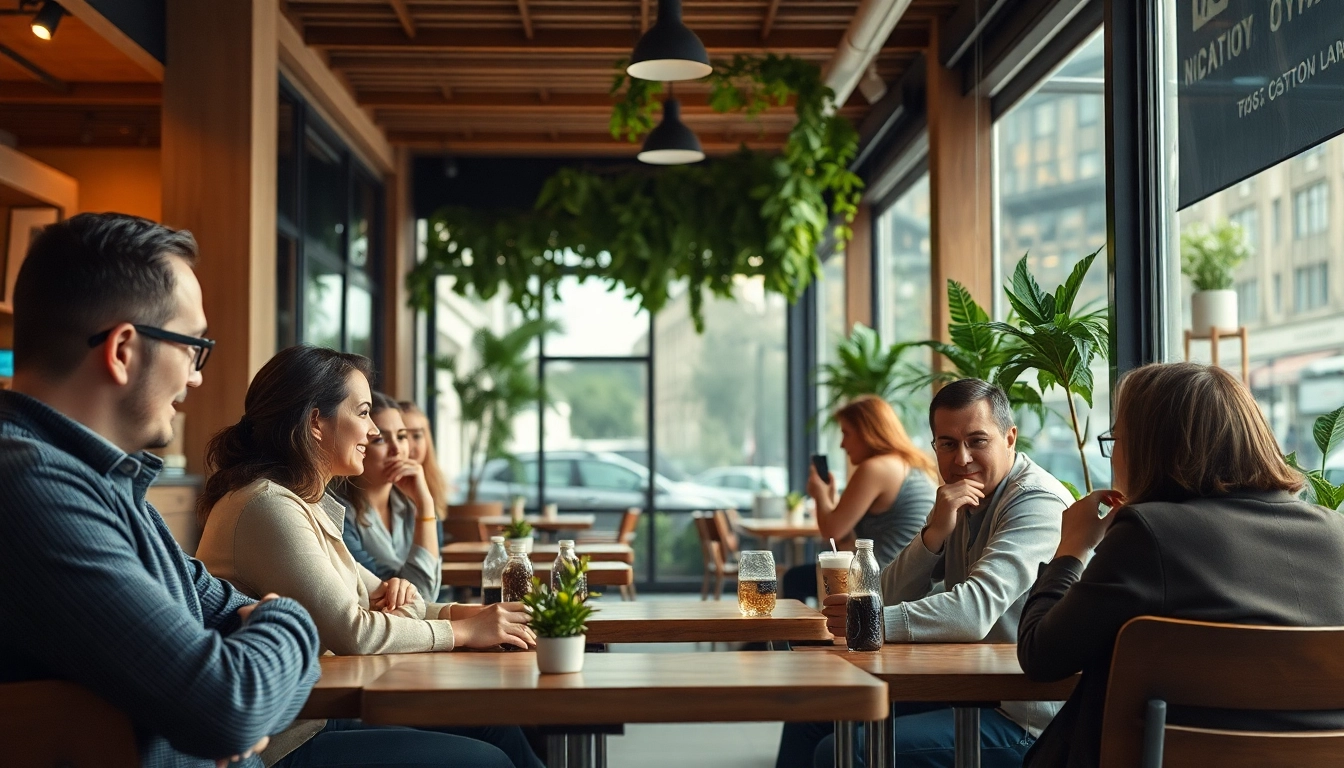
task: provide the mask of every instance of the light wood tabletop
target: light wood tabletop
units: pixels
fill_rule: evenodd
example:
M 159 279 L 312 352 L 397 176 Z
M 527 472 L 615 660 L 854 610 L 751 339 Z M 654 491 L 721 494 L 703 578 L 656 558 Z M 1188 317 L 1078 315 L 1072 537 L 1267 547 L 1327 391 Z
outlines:
M 594 562 L 608 561 L 615 562 L 634 563 L 634 551 L 629 545 L 613 543 L 578 543 L 575 548 L 576 554 L 589 557 Z M 490 542 L 453 542 L 442 547 L 442 555 L 444 562 L 468 562 L 481 564 L 488 553 Z M 553 561 L 559 552 L 559 544 L 538 542 L 533 545 L 532 559 L 548 559 Z
M 588 580 L 589 587 L 603 587 L 628 585 L 633 583 L 633 570 L 631 566 L 622 562 L 599 561 L 589 563 Z M 442 567 L 442 582 L 444 586 L 461 587 L 480 587 L 482 563 L 472 562 L 445 562 Z M 554 559 L 540 558 L 532 561 L 535 577 L 548 579 Z
M 331 718 L 359 718 L 361 714 L 361 698 L 364 687 L 376 680 L 398 662 L 411 655 L 396 655 L 354 656 L 324 656 L 320 658 L 321 675 L 299 715 L 300 718 L 318 719 Z
M 595 525 L 596 518 L 595 514 L 559 514 L 552 518 L 548 518 L 537 515 L 526 515 L 524 519 L 536 530 L 550 532 L 572 530 L 589 530 Z M 500 528 L 509 525 L 513 519 L 507 515 L 481 517 L 479 521 L 487 527 Z
M 589 643 L 692 642 L 752 642 L 830 640 L 824 616 L 797 600 L 779 600 L 772 615 L 767 617 L 746 617 L 741 614 L 736 601 L 667 601 L 617 602 L 602 600 L 595 604 L 598 610 L 587 622 Z
M 836 656 L 887 683 L 892 702 L 1057 701 L 1067 699 L 1077 682 L 1078 676 L 1047 683 L 1033 681 L 1025 675 L 1017 659 L 1015 644 L 1003 643 L 927 644 L 888 644 L 875 653 L 848 652 L 841 639 L 837 647 L 804 646 L 796 650 L 803 653 Z
M 790 523 L 784 519 L 743 518 L 738 523 L 742 530 L 762 539 L 781 538 L 815 538 L 820 536 L 820 531 L 815 520 L 807 520 L 799 524 Z
M 416 726 L 547 725 L 564 726 L 642 723 L 774 721 L 814 721 L 820 717 L 869 721 L 885 717 L 888 709 L 886 685 L 854 666 L 830 655 L 756 652 L 646 654 L 588 653 L 582 673 L 540 676 L 532 651 L 494 654 L 420 654 L 406 657 L 364 688 L 362 718 L 367 723 Z

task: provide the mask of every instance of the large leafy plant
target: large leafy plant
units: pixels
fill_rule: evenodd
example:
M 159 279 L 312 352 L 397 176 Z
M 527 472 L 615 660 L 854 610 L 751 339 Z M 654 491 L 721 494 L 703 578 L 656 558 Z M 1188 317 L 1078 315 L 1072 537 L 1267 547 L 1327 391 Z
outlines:
M 530 611 L 529 625 L 538 637 L 551 638 L 571 637 L 587 633 L 586 621 L 596 610 L 587 604 L 587 599 L 580 581 L 588 569 L 588 557 L 584 556 L 578 562 L 566 561 L 561 564 L 557 588 L 553 590 L 546 581 L 534 578 L 530 592 L 521 600 Z
M 909 416 L 910 405 L 908 399 L 900 396 L 910 391 L 912 384 L 925 376 L 923 365 L 902 360 L 903 355 L 914 345 L 908 344 L 883 345 L 877 331 L 856 322 L 849 337 L 837 344 L 835 362 L 824 364 L 818 368 L 818 384 L 826 388 L 828 398 L 822 409 L 828 413 L 859 396 L 871 394 L 883 398 L 904 416 Z
M 1330 452 L 1344 443 L 1344 406 L 1316 419 L 1313 425 L 1313 438 L 1322 455 L 1320 470 L 1309 470 L 1299 465 L 1295 452 L 1285 457 L 1288 464 L 1303 473 L 1308 483 L 1305 498 L 1309 501 L 1333 510 L 1338 510 L 1344 502 L 1344 484 L 1335 484 L 1325 477 L 1325 470 Z
M 1234 269 L 1251 254 L 1242 226 L 1226 222 L 1211 227 L 1201 222 L 1191 225 L 1182 232 L 1180 240 L 1181 268 L 1182 274 L 1188 277 L 1197 291 L 1230 289 L 1234 286 Z
M 468 370 L 460 370 L 458 356 L 444 356 L 434 360 L 434 367 L 452 373 L 453 385 L 461 406 L 461 420 L 468 444 L 467 503 L 475 503 L 486 462 L 492 458 L 508 458 L 507 447 L 512 440 L 514 416 L 527 407 L 540 405 L 544 400 L 544 390 L 533 373 L 533 367 L 527 353 L 531 344 L 545 333 L 560 330 L 555 321 L 531 320 L 502 335 L 497 335 L 486 328 L 479 329 L 473 336 L 472 346 L 476 365 Z
M 828 110 L 832 97 L 816 64 L 790 57 L 739 57 L 728 63 L 716 63 L 710 105 L 717 111 L 756 114 L 766 107 L 786 105 L 791 97 L 797 119 L 781 154 L 747 151 L 696 165 L 656 169 L 642 166 L 604 171 L 564 168 L 547 180 L 531 211 L 447 207 L 431 216 L 426 259 L 407 276 L 412 303 L 423 308 L 432 304 L 437 275 L 453 275 L 453 290 L 489 299 L 503 287 L 514 304 L 535 317 L 546 294 L 554 294 L 564 274 L 604 279 L 655 313 L 668 302 L 670 285 L 685 279 L 690 286 L 689 305 L 697 329 L 702 329 L 704 293 L 730 298 L 736 275 L 761 276 L 766 288 L 795 301 L 821 268 L 816 253 L 833 219 L 840 222 L 833 234 L 840 245 L 847 241 L 862 182 L 848 167 L 857 152 L 858 134 L 846 119 Z M 616 98 L 611 124 L 613 136 L 636 141 L 653 128 L 662 84 L 628 78 L 621 67 L 612 90 Z
M 986 327 L 1014 338 L 1018 343 L 1013 347 L 1010 358 L 999 367 L 997 383 L 1006 390 L 1011 389 L 1028 369 L 1036 369 L 1039 392 L 1044 392 L 1057 385 L 1064 390 L 1070 421 L 1080 458 L 1087 492 L 1093 491 L 1085 450 L 1089 431 L 1088 424 L 1080 424 L 1074 396 L 1080 397 L 1092 407 L 1094 382 L 1090 366 L 1095 358 L 1106 355 L 1108 345 L 1105 309 L 1090 311 L 1074 309 L 1078 291 L 1099 250 L 1080 260 L 1063 284 L 1051 293 L 1044 292 L 1028 269 L 1026 255 L 1018 262 L 1006 293 L 1009 302 L 1018 318 L 1017 324 L 1001 322 L 987 323 Z

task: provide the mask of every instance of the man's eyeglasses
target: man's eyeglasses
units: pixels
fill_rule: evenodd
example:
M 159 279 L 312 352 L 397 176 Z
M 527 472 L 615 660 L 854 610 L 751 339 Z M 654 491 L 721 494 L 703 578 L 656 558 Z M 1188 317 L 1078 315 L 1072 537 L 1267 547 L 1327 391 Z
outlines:
M 1116 439 L 1113 434 L 1113 430 L 1109 430 L 1097 436 L 1097 439 L 1102 457 L 1108 458 L 1112 457 L 1113 447 Z
M 216 343 L 216 340 L 189 336 L 168 331 L 152 326 L 133 324 L 132 326 L 141 334 L 148 338 L 181 344 L 194 348 L 194 369 L 198 371 L 202 370 Z M 107 339 L 113 329 L 109 329 L 93 336 L 88 339 L 89 348 L 97 347 Z
M 988 437 L 975 436 L 965 442 L 947 439 L 932 440 L 931 445 L 937 454 L 948 455 L 955 453 L 964 445 L 970 453 L 980 453 L 989 448 L 991 442 Z

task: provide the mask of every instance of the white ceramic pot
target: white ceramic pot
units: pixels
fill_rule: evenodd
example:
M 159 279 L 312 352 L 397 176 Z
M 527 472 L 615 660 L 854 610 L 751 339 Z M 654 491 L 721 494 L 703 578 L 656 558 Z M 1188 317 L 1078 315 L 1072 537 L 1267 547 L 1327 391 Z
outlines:
M 586 635 L 581 635 L 559 638 L 538 637 L 537 642 L 536 658 L 539 670 L 542 674 L 563 674 L 580 672 L 583 667 Z
M 510 538 L 506 540 L 506 551 L 507 549 L 507 543 L 511 541 L 518 541 L 520 540 L 524 542 L 524 552 L 530 555 L 533 551 L 534 537 L 529 537 L 518 539 Z
M 1232 333 L 1239 329 L 1237 295 L 1235 290 L 1225 289 L 1218 290 L 1199 291 L 1193 294 L 1191 303 L 1192 333 L 1197 336 L 1206 336 L 1210 334 L 1210 330 L 1216 328 L 1221 333 Z

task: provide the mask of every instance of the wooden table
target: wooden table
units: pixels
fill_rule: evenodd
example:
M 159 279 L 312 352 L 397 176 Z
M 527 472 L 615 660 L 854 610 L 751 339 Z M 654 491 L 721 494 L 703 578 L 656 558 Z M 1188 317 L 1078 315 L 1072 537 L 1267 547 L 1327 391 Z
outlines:
M 592 562 L 620 562 L 632 564 L 634 560 L 634 551 L 629 545 L 613 543 L 578 543 L 575 549 L 577 555 L 589 557 Z M 466 562 L 481 564 L 488 553 L 490 542 L 455 542 L 445 545 L 442 549 L 443 562 Z M 552 561 L 559 555 L 559 544 L 536 542 L 533 546 L 532 559 Z
M 352 656 L 324 656 L 320 658 L 321 676 L 299 714 L 299 718 L 316 719 L 337 718 L 358 719 L 361 715 L 361 701 L 363 689 L 389 670 L 392 666 L 411 655 Z
M 1078 675 L 1059 681 L 1043 683 L 1030 680 L 1019 666 L 1015 644 L 995 643 L 967 643 L 963 644 L 888 644 L 875 653 L 849 653 L 842 644 L 837 647 L 802 647 L 802 654 L 836 656 L 887 684 L 891 702 L 937 702 L 953 704 L 957 768 L 980 766 L 980 707 L 1006 701 L 1060 701 L 1069 696 L 1078 680 Z M 890 745 L 885 734 L 876 735 L 869 733 L 870 752 L 874 743 L 886 743 L 881 755 L 869 757 L 867 765 L 873 768 L 890 765 Z M 853 752 L 851 738 L 844 738 L 837 728 L 836 766 L 849 765 Z
M 590 530 L 596 523 L 596 514 L 559 514 L 551 519 L 537 515 L 526 515 L 524 519 L 536 530 L 550 532 L 573 530 Z M 501 528 L 512 523 L 512 516 L 504 515 L 479 518 L 481 523 L 488 527 Z
M 589 587 L 623 586 L 633 583 L 633 570 L 631 566 L 622 562 L 599 561 L 590 563 L 587 575 Z M 480 587 L 482 565 L 476 562 L 445 562 L 442 567 L 442 582 L 444 586 L 461 587 Z M 535 576 L 542 579 L 548 579 L 554 560 L 543 558 L 532 562 Z
M 588 621 L 588 641 L 594 643 L 697 642 L 752 642 L 830 640 L 824 616 L 797 600 L 779 600 L 771 617 L 744 617 L 734 601 L 657 601 L 609 603 L 605 600 L 595 604 L 598 609 Z

